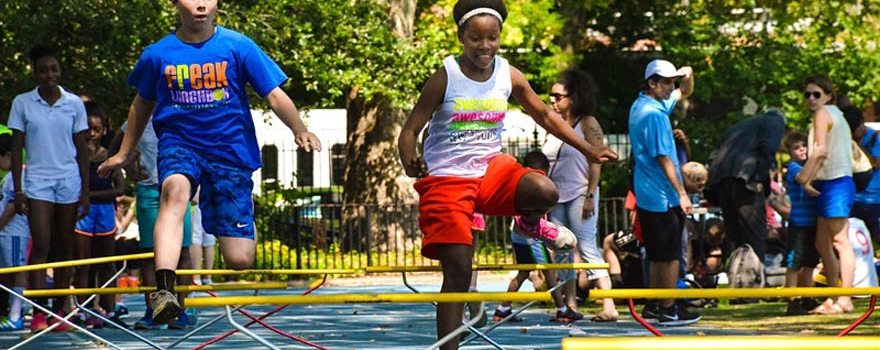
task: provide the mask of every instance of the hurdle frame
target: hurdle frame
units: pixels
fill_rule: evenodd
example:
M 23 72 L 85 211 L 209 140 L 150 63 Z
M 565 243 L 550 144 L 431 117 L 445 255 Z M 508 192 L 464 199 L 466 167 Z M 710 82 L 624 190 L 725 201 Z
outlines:
M 216 270 L 188 269 L 186 270 L 178 270 L 178 275 L 190 275 L 203 274 L 226 275 L 261 274 L 272 275 L 310 275 L 323 274 L 322 279 L 316 284 L 311 285 L 302 295 L 307 295 L 324 286 L 330 274 L 356 274 L 359 270 L 351 269 L 263 269 L 239 270 Z M 328 349 L 317 344 L 274 327 L 263 321 L 267 318 L 285 309 L 288 305 L 280 305 L 257 318 L 243 309 L 247 305 L 242 305 L 233 309 L 252 320 L 243 325 L 237 323 L 228 314 L 226 317 L 230 324 L 235 328 L 193 348 L 193 350 L 201 349 L 218 342 L 256 323 L 275 333 L 308 346 L 321 350 Z M 168 347 L 173 347 L 206 327 L 198 327 Z M 261 343 L 267 341 L 250 331 L 245 334 Z M 225 315 L 219 315 L 210 321 L 212 324 L 222 319 Z M 218 297 L 214 294 L 209 293 L 213 297 Z
M 376 294 L 323 295 L 313 296 L 264 296 L 246 300 L 234 297 L 212 298 L 194 298 L 187 303 L 194 307 L 222 306 L 244 304 L 297 305 L 363 303 L 382 303 L 393 302 L 408 303 L 431 302 L 453 302 L 458 303 L 482 301 L 508 300 L 515 301 L 550 301 L 553 297 L 547 292 L 526 292 L 508 293 L 473 292 L 469 293 L 398 293 Z M 637 289 L 593 290 L 587 297 L 592 300 L 608 298 L 622 298 L 673 299 L 723 297 L 733 298 L 778 297 L 807 297 L 853 295 L 880 295 L 880 287 L 862 288 L 801 288 L 707 290 L 657 289 Z
M 154 257 L 154 253 L 141 253 L 128 255 L 101 257 L 95 258 L 46 263 L 14 267 L 0 268 L 0 274 L 4 274 L 26 272 L 46 269 L 51 268 L 59 268 L 83 266 L 123 261 L 123 266 L 109 279 L 105 281 L 101 288 L 105 288 L 115 281 L 120 274 L 128 268 L 128 260 L 148 259 Z M 70 320 L 81 308 L 77 304 L 70 313 L 64 316 L 52 312 L 44 307 L 39 305 L 26 296 L 26 291 L 20 294 L 0 283 L 0 288 L 7 292 L 12 296 L 20 299 L 40 311 L 44 312 L 48 316 L 59 320 L 60 321 L 10 347 L 10 350 L 17 349 L 35 340 L 61 325 L 62 322 L 82 332 L 90 337 L 117 349 L 122 349 L 119 346 L 76 324 Z M 83 304 L 87 304 L 95 299 L 98 294 L 91 294 Z M 66 294 L 63 296 L 70 296 L 70 294 Z

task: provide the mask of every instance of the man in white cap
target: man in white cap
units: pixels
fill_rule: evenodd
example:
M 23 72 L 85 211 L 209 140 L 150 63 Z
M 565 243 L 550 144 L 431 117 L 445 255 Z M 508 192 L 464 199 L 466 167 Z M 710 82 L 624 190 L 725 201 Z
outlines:
M 679 100 L 692 94 L 694 85 L 693 71 L 691 67 L 676 69 L 672 63 L 664 60 L 654 60 L 647 65 L 644 76 L 645 82 L 643 90 L 631 108 L 629 116 L 629 134 L 634 162 L 634 172 L 633 185 L 637 203 L 637 219 L 642 230 L 649 264 L 649 279 L 648 284 L 650 288 L 675 288 L 679 275 L 679 257 L 681 253 L 681 237 L 686 213 L 691 212 L 692 206 L 683 184 L 669 115 Z M 657 303 L 647 303 L 641 315 L 648 320 L 668 326 L 686 325 L 700 320 L 700 315 L 688 311 L 676 304 L 673 299 L 665 299 Z

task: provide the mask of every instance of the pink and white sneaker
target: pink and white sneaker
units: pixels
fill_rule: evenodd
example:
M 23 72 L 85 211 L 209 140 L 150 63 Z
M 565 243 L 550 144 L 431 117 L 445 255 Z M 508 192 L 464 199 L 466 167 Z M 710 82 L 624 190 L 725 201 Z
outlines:
M 530 225 L 522 221 L 520 216 L 516 216 L 514 220 L 513 231 L 518 234 L 530 238 L 538 239 L 543 242 L 548 248 L 556 250 L 564 250 L 571 249 L 576 243 L 576 239 L 574 235 L 570 230 L 563 226 L 558 226 L 542 217 L 536 225 Z

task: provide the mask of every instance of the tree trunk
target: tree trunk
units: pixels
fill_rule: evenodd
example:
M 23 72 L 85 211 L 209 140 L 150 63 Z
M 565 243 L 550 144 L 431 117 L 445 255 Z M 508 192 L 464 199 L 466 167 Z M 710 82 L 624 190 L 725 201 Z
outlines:
M 413 181 L 406 176 L 398 159 L 397 138 L 408 111 L 394 107 L 387 97 L 380 95 L 373 96 L 368 100 L 361 95 L 358 88 L 354 86 L 347 97 L 347 128 L 346 161 L 343 201 L 343 235 L 341 242 L 343 251 L 355 250 L 381 252 L 383 260 L 373 256 L 373 259 L 383 264 L 393 264 L 390 260 L 392 256 L 384 253 L 396 252 L 394 258 L 402 257 L 417 247 L 416 240 L 406 238 L 420 237 L 415 220 L 417 195 L 412 188 Z M 391 19 L 389 24 L 398 38 L 405 39 L 413 35 L 417 0 L 374 0 L 388 7 Z

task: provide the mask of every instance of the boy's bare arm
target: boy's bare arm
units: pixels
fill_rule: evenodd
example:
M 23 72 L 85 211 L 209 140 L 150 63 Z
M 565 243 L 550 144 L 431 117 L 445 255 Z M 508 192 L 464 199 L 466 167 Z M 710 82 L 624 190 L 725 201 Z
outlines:
M 300 117 L 299 113 L 290 97 L 280 87 L 276 87 L 265 97 L 270 107 L 286 126 L 291 129 L 294 134 L 295 142 L 306 151 L 321 151 L 321 144 L 317 136 L 307 130 L 305 125 Z

